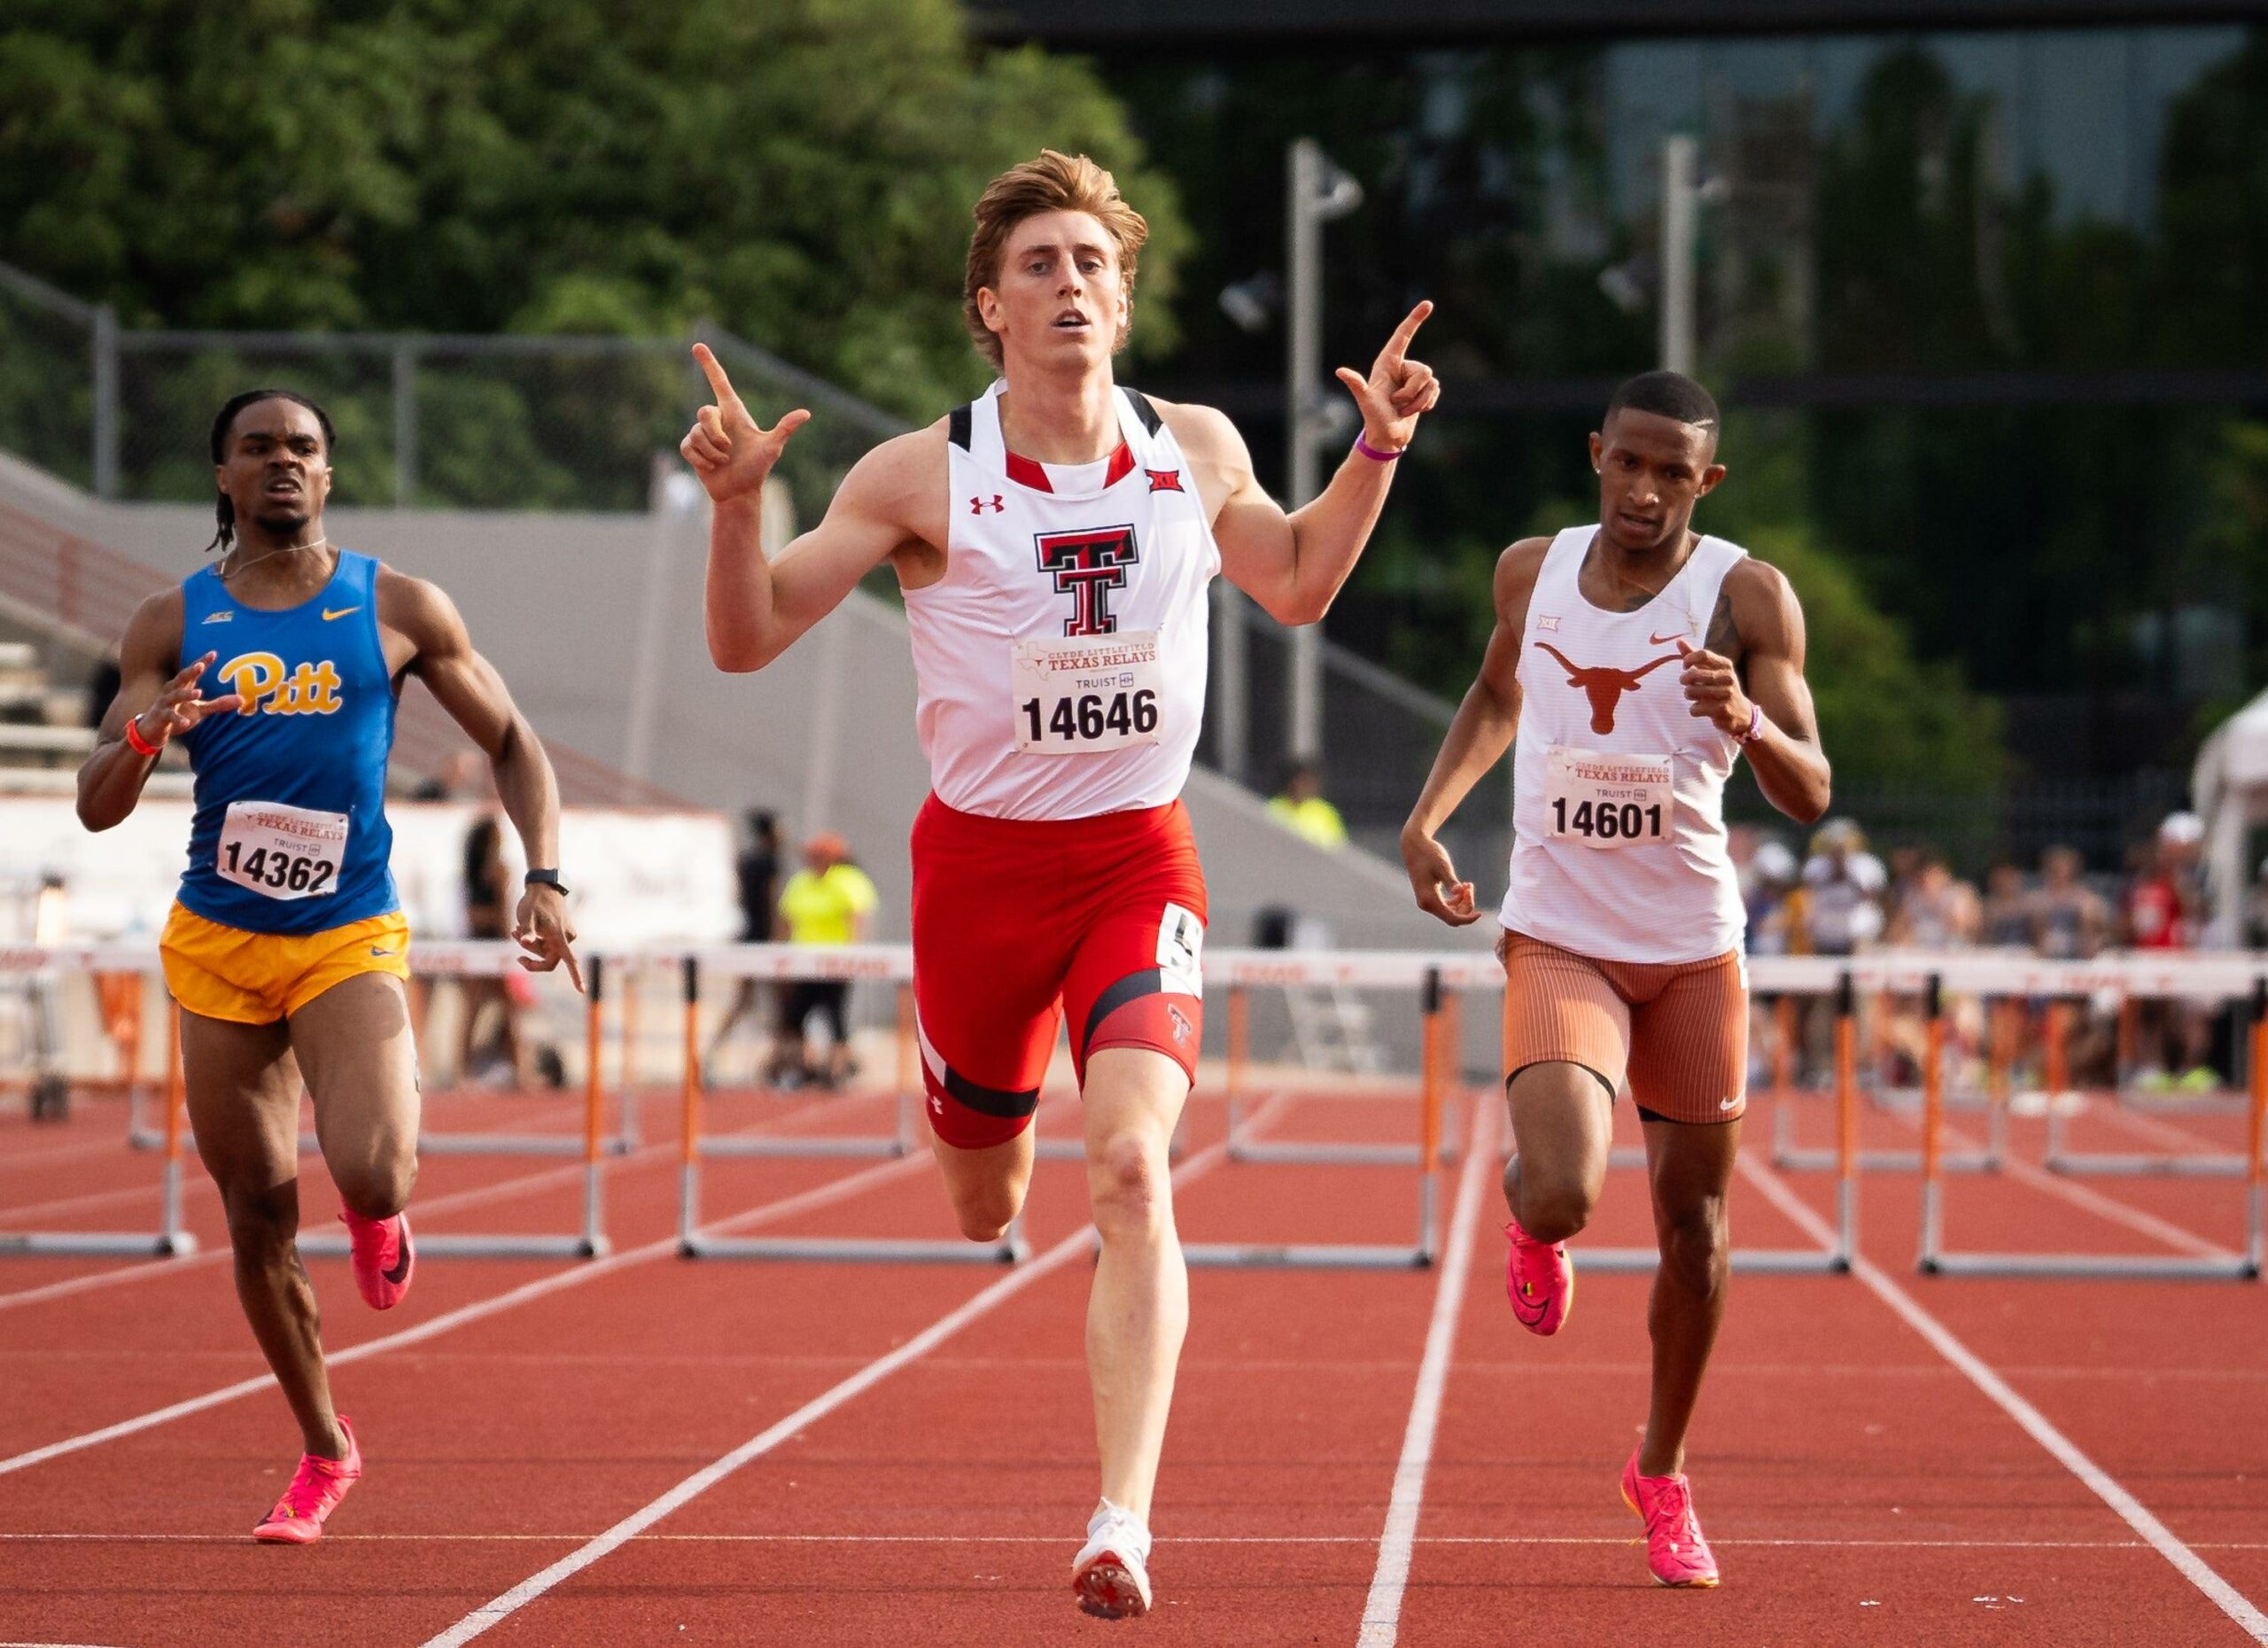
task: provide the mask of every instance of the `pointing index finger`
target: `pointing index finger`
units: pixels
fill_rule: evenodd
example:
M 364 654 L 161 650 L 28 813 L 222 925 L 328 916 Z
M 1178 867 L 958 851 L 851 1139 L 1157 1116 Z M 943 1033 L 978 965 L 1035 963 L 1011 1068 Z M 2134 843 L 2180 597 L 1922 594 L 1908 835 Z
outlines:
M 705 343 L 695 343 L 693 347 L 694 357 L 703 371 L 719 405 L 738 404 L 739 400 L 721 363 Z
M 1382 358 L 1396 363 L 1401 362 L 1421 324 L 1433 312 L 1433 306 L 1429 299 L 1420 301 L 1397 327 L 1382 352 Z

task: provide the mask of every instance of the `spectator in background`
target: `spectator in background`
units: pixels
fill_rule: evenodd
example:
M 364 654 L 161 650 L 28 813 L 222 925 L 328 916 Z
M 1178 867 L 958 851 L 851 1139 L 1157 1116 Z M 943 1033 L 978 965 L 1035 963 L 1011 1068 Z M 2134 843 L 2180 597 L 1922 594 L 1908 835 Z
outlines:
M 742 919 L 740 942 L 750 944 L 770 943 L 778 934 L 778 878 L 780 843 L 775 815 L 772 812 L 750 809 L 742 815 L 747 837 L 735 863 Z M 739 981 L 734 1000 L 712 1039 L 704 1063 L 712 1083 L 717 1058 L 743 1018 L 756 1016 L 762 995 L 761 980 L 745 976 Z
M 1888 878 L 1882 861 L 1867 850 L 1866 836 L 1853 820 L 1830 820 L 1814 836 L 1811 856 L 1803 867 L 1805 935 L 1809 953 L 1830 956 L 1849 956 L 1880 937 L 1885 926 L 1882 903 Z
M 1975 887 L 1954 877 L 1944 852 L 1935 849 L 1915 850 L 1916 866 L 1898 901 L 1889 926 L 1890 942 L 1895 945 L 1932 950 L 1965 949 L 1977 941 L 1982 925 L 1981 905 Z
M 2245 916 L 2246 941 L 2250 948 L 2268 950 L 2268 859 L 2264 859 L 2256 870 L 2256 880 L 2247 902 Z
M 2003 861 L 1993 866 L 1989 872 L 1981 912 L 1983 944 L 1992 948 L 2029 950 L 2033 946 L 2032 903 L 2022 870 L 2013 863 Z
M 1320 770 L 1312 761 L 1295 762 L 1288 773 L 1283 791 L 1268 803 L 1269 812 L 1283 826 L 1317 847 L 1334 851 L 1347 845 L 1348 835 L 1339 811 L 1322 796 Z
M 462 1017 L 460 1038 L 459 1079 L 484 1085 L 532 1085 L 535 1071 L 517 1022 L 518 1007 L 533 1002 L 533 985 L 522 973 L 509 971 L 501 975 L 468 974 L 460 979 Z M 462 881 L 468 938 L 493 942 L 509 937 L 515 897 L 501 850 L 501 832 L 493 811 L 476 819 L 464 837 Z M 495 1009 L 497 1028 L 484 1040 L 479 1033 L 491 1008 Z
M 2198 866 L 2203 826 L 2194 814 L 2179 811 L 2163 820 L 2154 841 L 2138 845 L 2133 876 L 2121 897 L 2120 918 L 2124 943 L 2138 950 L 2163 952 L 2192 948 L 2204 923 L 2203 891 Z M 2210 1091 L 2219 1081 L 2210 1063 L 2212 1018 L 2194 1001 L 2175 998 L 2134 1002 L 2136 1077 L 2142 1087 L 2153 1091 L 2177 1084 L 2187 1091 Z
M 1794 937 L 1790 931 L 1791 898 L 1798 886 L 1800 867 L 1790 848 L 1775 835 L 1759 838 L 1741 870 L 1741 886 L 1747 919 L 1747 947 L 1750 954 L 1790 954 Z
M 791 944 L 840 945 L 863 942 L 879 897 L 873 882 L 852 860 L 841 836 L 823 832 L 810 838 L 804 846 L 804 867 L 788 879 L 778 905 Z M 809 1078 L 835 1087 L 853 1073 L 847 1021 L 848 980 L 798 980 L 781 989 L 778 1038 L 767 1072 L 774 1085 L 790 1088 Z M 804 1054 L 804 1023 L 815 1011 L 825 1018 L 832 1038 L 824 1067 L 814 1069 Z
M 2084 861 L 2077 849 L 2060 844 L 2047 848 L 2041 857 L 2041 883 L 2031 900 L 2032 944 L 2039 955 L 2052 959 L 2091 959 L 2099 953 L 2111 932 L 2110 911 L 2106 902 L 2085 883 L 2082 875 Z

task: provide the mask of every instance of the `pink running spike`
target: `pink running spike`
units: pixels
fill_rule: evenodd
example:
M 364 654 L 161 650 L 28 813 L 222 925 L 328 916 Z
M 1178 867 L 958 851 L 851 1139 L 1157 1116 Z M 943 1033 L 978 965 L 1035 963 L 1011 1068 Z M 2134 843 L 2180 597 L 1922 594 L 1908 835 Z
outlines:
M 313 1543 L 322 1537 L 326 1519 L 362 1473 L 361 1456 L 348 1418 L 339 1414 L 338 1422 L 348 1442 L 347 1458 L 335 1461 L 307 1454 L 302 1456 L 289 1488 L 253 1532 L 254 1539 L 266 1543 Z
M 1634 1450 L 1622 1475 L 1622 1497 L 1645 1523 L 1650 1569 L 1657 1583 L 1669 1588 L 1714 1588 L 1720 1584 L 1720 1572 L 1693 1512 L 1689 1478 L 1682 1473 L 1657 1477 L 1640 1475 L 1637 1451 Z
M 1554 1334 L 1563 1325 L 1572 1308 L 1575 1276 L 1565 1243 L 1546 1243 L 1530 1238 L 1515 1219 L 1505 1225 L 1510 1248 L 1506 1294 L 1517 1318 L 1526 1330 L 1543 1337 Z
M 371 1309 L 384 1310 L 397 1305 L 410 1289 L 416 1257 L 406 1211 L 384 1219 L 367 1219 L 343 1209 L 339 1217 L 349 1228 L 351 1248 L 350 1268 L 359 1293 Z

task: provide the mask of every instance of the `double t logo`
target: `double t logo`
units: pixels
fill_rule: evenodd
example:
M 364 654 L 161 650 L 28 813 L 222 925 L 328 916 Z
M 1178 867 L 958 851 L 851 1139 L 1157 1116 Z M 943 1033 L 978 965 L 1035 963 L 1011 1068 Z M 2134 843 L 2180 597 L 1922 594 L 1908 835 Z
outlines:
M 1127 570 L 1138 563 L 1139 550 L 1130 525 L 1084 531 L 1038 534 L 1036 538 L 1039 570 L 1052 574 L 1055 590 L 1074 596 L 1073 615 L 1065 620 L 1064 634 L 1068 638 L 1115 634 L 1117 621 L 1107 607 L 1107 593 L 1126 587 Z

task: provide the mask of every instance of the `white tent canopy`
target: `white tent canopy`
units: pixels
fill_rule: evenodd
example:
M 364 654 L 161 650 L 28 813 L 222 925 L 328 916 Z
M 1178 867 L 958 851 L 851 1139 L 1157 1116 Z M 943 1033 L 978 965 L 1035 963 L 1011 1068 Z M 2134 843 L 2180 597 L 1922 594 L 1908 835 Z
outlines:
M 2204 849 L 2213 914 L 2213 939 L 2221 944 L 2242 943 L 2241 921 L 2253 868 L 2247 861 L 2251 830 L 2268 822 L 2268 692 L 2262 693 L 2217 729 L 2204 742 L 2193 772 L 2193 790 L 2196 806 L 2206 825 Z

